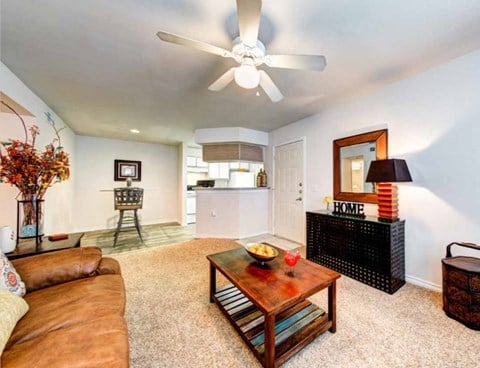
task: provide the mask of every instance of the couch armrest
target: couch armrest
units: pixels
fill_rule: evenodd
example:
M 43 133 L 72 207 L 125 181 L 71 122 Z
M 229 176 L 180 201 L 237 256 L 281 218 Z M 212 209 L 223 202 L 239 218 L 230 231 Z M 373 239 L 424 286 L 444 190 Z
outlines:
M 102 252 L 100 248 L 94 247 L 87 247 L 83 248 L 73 248 L 12 260 L 13 265 L 22 278 L 28 292 L 54 285 L 63 283 L 86 277 L 95 275 L 102 258 Z
M 97 276 L 98 275 L 107 274 L 121 274 L 121 270 L 120 265 L 118 261 L 112 258 L 107 257 L 103 257 L 100 262 L 96 271 Z

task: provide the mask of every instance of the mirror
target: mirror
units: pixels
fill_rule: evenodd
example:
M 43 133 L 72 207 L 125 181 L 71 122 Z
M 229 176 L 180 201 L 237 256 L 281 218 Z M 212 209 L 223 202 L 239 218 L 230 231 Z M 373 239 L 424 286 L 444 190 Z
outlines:
M 365 180 L 371 161 L 375 160 L 386 159 L 388 156 L 387 151 L 388 133 L 387 129 L 383 129 L 335 140 L 333 143 L 333 171 L 334 200 L 358 202 L 377 203 L 377 198 L 373 183 L 366 183 Z

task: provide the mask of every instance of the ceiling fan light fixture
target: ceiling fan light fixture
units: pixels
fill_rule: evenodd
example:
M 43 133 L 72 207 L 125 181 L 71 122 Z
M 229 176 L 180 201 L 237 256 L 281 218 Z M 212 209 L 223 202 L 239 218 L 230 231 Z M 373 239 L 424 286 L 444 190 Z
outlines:
M 237 15 L 239 35 L 233 41 L 233 46 L 231 51 L 210 44 L 163 31 L 158 31 L 157 36 L 163 41 L 184 46 L 219 56 L 234 59 L 240 66 L 231 67 L 207 88 L 211 91 L 219 91 L 223 89 L 234 80 L 237 85 L 245 89 L 255 89 L 259 85 L 272 102 L 281 101 L 284 97 L 282 93 L 264 70 L 256 68 L 264 64 L 269 67 L 275 68 L 309 70 L 322 71 L 326 65 L 326 58 L 321 55 L 278 54 L 270 55 L 266 54 L 265 46 L 258 38 L 261 15 L 262 0 L 237 0 Z
M 260 76 L 255 66 L 253 59 L 246 56 L 242 61 L 242 65 L 235 70 L 234 77 L 235 82 L 241 87 L 247 89 L 251 89 L 256 88 L 259 84 L 260 80 Z

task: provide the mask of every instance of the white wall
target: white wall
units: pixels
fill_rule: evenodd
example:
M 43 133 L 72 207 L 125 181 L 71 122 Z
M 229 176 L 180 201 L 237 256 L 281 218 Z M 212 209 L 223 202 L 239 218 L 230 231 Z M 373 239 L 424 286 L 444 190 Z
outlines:
M 45 234 L 103 229 L 114 227 L 117 218 L 113 206 L 113 192 L 99 192 L 103 189 L 110 190 L 116 186 L 124 186 L 125 182 L 113 182 L 114 159 L 142 160 L 142 181 L 137 184 L 145 189 L 144 209 L 140 211 L 143 224 L 181 221 L 181 209 L 178 193 L 181 177 L 179 171 L 177 147 L 171 146 L 77 136 L 68 127 L 61 132 L 62 144 L 70 155 L 71 175 L 69 180 L 53 185 L 47 192 L 45 199 Z M 27 117 L 29 123 L 34 123 L 39 126 L 40 132 L 36 146 L 40 148 L 50 142 L 54 135 L 52 128 L 48 125 L 45 112 L 50 112 L 58 128 L 66 124 L 36 95 L 3 64 L 0 64 L 0 90 L 32 113 L 36 118 Z M 19 190 L 6 184 L 0 184 L 0 226 L 8 225 L 16 229 L 16 197 Z M 23 127 L 17 117 L 11 114 L 0 113 L 0 140 L 24 139 Z
M 114 182 L 114 159 L 142 161 L 142 177 L 141 182 L 133 182 L 133 185 L 144 188 L 144 197 L 143 208 L 139 213 L 142 225 L 170 222 L 181 222 L 178 200 L 179 179 L 178 170 L 178 148 L 174 146 L 124 141 L 77 135 L 76 140 L 76 157 L 75 164 L 77 176 L 75 183 L 75 222 L 74 231 L 85 231 L 109 228 L 115 227 L 119 212 L 114 210 L 113 193 L 112 188 L 126 186 L 125 182 Z
M 480 216 L 477 209 L 480 198 L 480 143 L 480 51 L 476 51 L 406 80 L 388 86 L 378 91 L 274 131 L 270 135 L 269 158 L 273 146 L 305 136 L 307 145 L 306 209 L 313 210 L 324 208 L 323 197 L 332 194 L 332 141 L 338 138 L 387 127 L 389 136 L 389 158 L 405 158 L 412 174 L 413 183 L 399 184 L 400 216 L 406 220 L 406 266 L 407 280 L 436 288 L 441 285 L 441 260 L 445 255 L 445 246 L 452 241 L 468 241 L 480 243 Z M 376 206 L 367 206 L 369 214 L 376 215 Z M 271 170 L 271 161 L 267 170 Z
M 54 138 L 54 131 L 48 123 L 45 113 L 49 111 L 58 128 L 66 124 L 35 94 L 2 63 L 0 63 L 0 90 L 33 114 L 35 119 L 29 118 L 29 123 L 35 123 L 40 128 L 40 134 L 37 138 L 36 147 L 41 149 Z M 72 228 L 74 221 L 73 217 L 74 213 L 72 204 L 74 196 L 75 167 L 71 167 L 71 175 L 69 180 L 55 184 L 46 192 L 45 199 L 44 225 L 46 234 L 67 232 Z M 0 226 L 8 225 L 16 230 L 16 197 L 19 190 L 3 182 L 0 186 Z M 14 115 L 5 113 L 0 115 L 0 140 L 17 139 L 24 139 L 24 132 L 20 120 Z M 62 145 L 70 156 L 70 162 L 74 161 L 75 157 L 74 150 L 74 133 L 68 127 L 61 132 Z

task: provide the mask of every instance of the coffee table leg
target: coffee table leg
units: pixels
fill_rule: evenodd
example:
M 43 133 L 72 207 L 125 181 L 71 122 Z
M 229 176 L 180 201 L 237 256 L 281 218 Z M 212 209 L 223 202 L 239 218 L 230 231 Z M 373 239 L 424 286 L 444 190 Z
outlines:
M 216 291 L 216 268 L 212 265 L 214 264 L 210 263 L 210 303 L 213 303 L 214 301 L 214 295 Z
M 328 288 L 328 316 L 329 320 L 333 323 L 329 330 L 330 332 L 335 333 L 336 331 L 336 281 L 333 281 Z
M 275 325 L 275 314 L 271 313 L 265 315 L 265 339 L 264 344 L 265 348 L 264 357 L 264 368 L 275 368 L 275 333 L 274 329 Z

